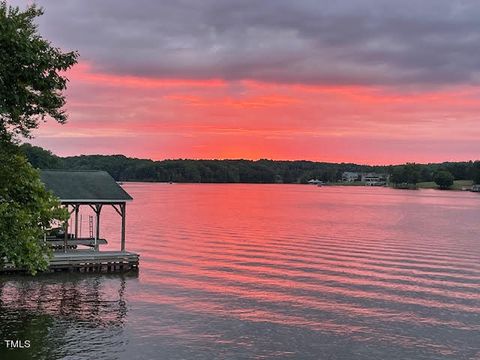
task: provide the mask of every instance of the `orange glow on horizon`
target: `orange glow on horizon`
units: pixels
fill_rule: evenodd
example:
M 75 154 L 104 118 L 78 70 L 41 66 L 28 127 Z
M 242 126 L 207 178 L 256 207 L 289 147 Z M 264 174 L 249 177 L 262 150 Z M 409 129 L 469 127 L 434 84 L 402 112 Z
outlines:
M 480 134 L 479 116 L 480 110 L 479 89 L 472 86 L 459 86 L 435 90 L 427 89 L 407 90 L 357 85 L 345 86 L 265 83 L 249 80 L 242 81 L 144 78 L 96 72 L 90 64 L 83 62 L 67 74 L 70 80 L 67 96 L 67 110 L 70 116 L 69 124 L 62 126 L 50 122 L 39 129 L 35 143 L 52 150 L 60 155 L 76 155 L 82 153 L 124 154 L 130 156 L 157 159 L 175 158 L 216 159 L 225 158 L 307 160 L 372 164 L 385 164 L 409 161 L 423 162 L 476 159 L 480 149 L 477 139 Z

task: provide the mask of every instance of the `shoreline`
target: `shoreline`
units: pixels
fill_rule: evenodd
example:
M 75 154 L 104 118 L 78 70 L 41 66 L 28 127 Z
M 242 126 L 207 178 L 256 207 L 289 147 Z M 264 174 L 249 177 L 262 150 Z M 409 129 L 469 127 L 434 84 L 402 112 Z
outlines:
M 378 186 L 368 186 L 361 182 L 349 183 L 343 183 L 339 182 L 333 183 L 326 183 L 320 186 L 304 183 L 274 183 L 276 182 L 266 183 L 240 182 L 172 182 L 150 181 L 138 181 L 125 180 L 116 182 L 120 185 L 129 184 L 154 184 L 177 185 L 181 184 L 192 185 L 192 184 L 199 185 L 224 185 L 228 184 L 233 185 L 299 185 L 323 187 L 329 187 L 333 186 L 338 187 L 358 187 L 381 188 L 388 188 L 400 190 L 416 190 L 427 189 L 443 191 L 465 191 L 472 192 L 467 189 L 473 185 L 473 180 L 455 180 L 453 186 L 448 189 L 441 189 L 433 182 L 421 182 L 416 184 L 416 187 L 406 188 L 396 187 L 392 185 Z

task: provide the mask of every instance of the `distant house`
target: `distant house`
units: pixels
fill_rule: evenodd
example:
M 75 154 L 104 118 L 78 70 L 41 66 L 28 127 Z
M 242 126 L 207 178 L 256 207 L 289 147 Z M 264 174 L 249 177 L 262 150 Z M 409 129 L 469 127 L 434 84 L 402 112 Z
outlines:
M 352 182 L 357 181 L 361 179 L 361 173 L 355 172 L 351 172 L 347 171 L 342 173 L 342 181 L 345 182 Z
M 388 179 L 388 175 L 384 174 L 370 173 L 366 173 L 361 175 L 361 181 L 365 183 L 365 185 L 370 186 L 381 186 L 386 185 Z
M 471 186 L 471 191 L 474 192 L 480 192 L 480 184 L 475 184 Z

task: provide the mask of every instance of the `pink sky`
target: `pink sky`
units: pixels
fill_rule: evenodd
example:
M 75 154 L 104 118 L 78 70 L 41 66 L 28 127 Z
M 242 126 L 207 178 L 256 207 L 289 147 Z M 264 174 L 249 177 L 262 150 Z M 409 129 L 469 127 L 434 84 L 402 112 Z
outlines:
M 62 126 L 49 121 L 36 131 L 34 143 L 63 156 L 83 154 L 122 154 L 133 157 L 157 159 L 176 158 L 227 158 L 305 160 L 378 164 L 475 160 L 480 158 L 480 56 L 477 52 L 480 35 L 480 4 L 455 0 L 406 0 L 385 6 L 384 0 L 346 1 L 265 1 L 252 3 L 246 0 L 229 2 L 213 0 L 200 4 L 194 0 L 133 3 L 121 0 L 96 2 L 38 0 L 46 12 L 39 20 L 39 31 L 55 45 L 80 51 L 80 63 L 67 73 L 70 81 L 67 93 L 69 122 Z
M 67 125 L 59 125 L 49 121 L 37 130 L 34 143 L 49 149 L 59 155 L 98 154 L 123 154 L 134 157 L 158 159 L 173 158 L 238 158 L 256 159 L 263 158 L 294 160 L 303 159 L 322 161 L 384 164 L 410 161 L 423 162 L 476 159 L 479 150 L 480 122 L 479 88 L 460 86 L 419 92 L 368 86 L 349 86 L 281 84 L 246 81 L 155 79 L 93 72 L 88 63 L 80 63 L 67 74 L 70 80 L 67 109 L 70 117 Z

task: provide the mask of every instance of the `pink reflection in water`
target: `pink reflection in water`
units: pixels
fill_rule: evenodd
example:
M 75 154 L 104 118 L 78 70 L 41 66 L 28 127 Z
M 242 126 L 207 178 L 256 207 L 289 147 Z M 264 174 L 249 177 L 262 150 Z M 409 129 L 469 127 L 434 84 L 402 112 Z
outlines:
M 480 245 L 476 236 L 480 231 L 477 215 L 480 208 L 480 195 L 465 192 L 405 191 L 382 188 L 356 187 L 316 187 L 299 185 L 179 184 L 132 184 L 124 184 L 135 200 L 127 208 L 127 249 L 141 253 L 140 280 L 145 289 L 134 296 L 138 302 L 170 304 L 181 311 L 209 313 L 213 316 L 219 312 L 242 321 L 274 322 L 351 336 L 370 342 L 373 338 L 394 339 L 399 346 L 422 346 L 440 354 L 446 354 L 454 350 L 437 339 L 452 339 L 457 342 L 472 341 L 479 329 L 476 319 L 480 318 Z M 102 231 L 110 241 L 109 248 L 119 247 L 119 219 L 110 211 L 105 218 Z

